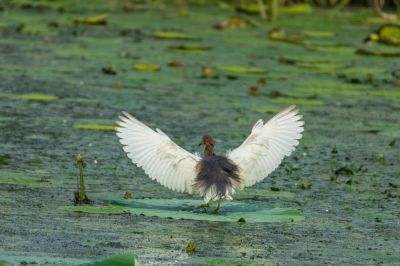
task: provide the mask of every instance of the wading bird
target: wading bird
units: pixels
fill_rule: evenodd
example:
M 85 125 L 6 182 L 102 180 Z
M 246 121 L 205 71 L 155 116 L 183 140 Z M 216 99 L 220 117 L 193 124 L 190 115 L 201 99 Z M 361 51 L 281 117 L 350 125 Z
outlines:
M 124 150 L 133 163 L 142 168 L 151 179 L 156 180 L 162 185 L 175 191 L 202 195 L 205 203 L 196 208 L 206 208 L 213 202 L 217 202 L 217 206 L 214 212 L 218 212 L 222 201 L 230 201 L 235 191 L 252 186 L 263 179 L 278 167 L 284 157 L 290 155 L 298 144 L 302 136 L 304 123 L 295 106 L 290 106 L 276 115 L 266 123 L 259 119 L 255 124 L 249 136 L 240 146 L 223 156 L 215 155 L 214 150 L 215 142 L 211 136 L 204 135 L 201 142 L 204 146 L 204 154 L 202 158 L 185 150 L 176 144 L 163 132 L 159 129 L 153 130 L 129 114 L 124 111 L 117 124 L 116 131 Z

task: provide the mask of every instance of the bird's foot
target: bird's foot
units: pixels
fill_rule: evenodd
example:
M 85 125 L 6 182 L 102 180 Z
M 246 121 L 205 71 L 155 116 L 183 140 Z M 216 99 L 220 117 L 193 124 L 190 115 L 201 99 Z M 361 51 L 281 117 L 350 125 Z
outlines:
M 207 208 L 211 207 L 210 206 L 208 202 L 207 204 L 202 204 L 194 208 L 193 211 L 197 210 L 198 209 L 203 209 L 205 213 L 206 211 L 207 213 Z
M 219 214 L 221 204 L 221 200 L 219 200 L 218 203 L 217 207 L 213 210 L 213 214 Z
M 213 210 L 213 214 L 219 214 L 220 212 L 220 207 L 219 206 Z

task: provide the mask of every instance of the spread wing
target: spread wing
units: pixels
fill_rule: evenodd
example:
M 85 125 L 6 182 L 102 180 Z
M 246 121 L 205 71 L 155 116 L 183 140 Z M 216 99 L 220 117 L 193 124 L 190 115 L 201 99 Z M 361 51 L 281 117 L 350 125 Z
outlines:
M 192 185 L 196 176 L 196 172 L 195 168 L 198 162 L 201 158 L 188 152 L 176 144 L 164 133 L 160 129 L 153 130 L 127 113 L 123 112 L 124 116 L 120 116 L 117 124 L 116 131 L 124 150 L 129 158 L 138 166 L 144 169 L 145 173 L 152 179 L 158 181 L 161 185 L 178 192 L 192 193 Z
M 273 171 L 277 168 L 285 156 L 289 156 L 294 150 L 302 136 L 304 121 L 301 120 L 302 116 L 298 114 L 298 111 L 295 106 L 291 106 L 276 115 L 265 124 L 260 120 L 256 122 L 252 129 L 251 133 L 241 145 L 227 154 L 228 157 L 239 166 L 243 180 L 243 187 L 249 187 L 262 180 Z

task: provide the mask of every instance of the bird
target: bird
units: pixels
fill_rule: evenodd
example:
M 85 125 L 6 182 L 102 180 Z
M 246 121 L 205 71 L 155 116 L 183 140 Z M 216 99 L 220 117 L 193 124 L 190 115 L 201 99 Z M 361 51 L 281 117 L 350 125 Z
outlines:
M 235 192 L 254 185 L 264 179 L 279 166 L 284 157 L 289 156 L 295 149 L 303 135 L 304 127 L 304 122 L 296 106 L 290 106 L 274 116 L 266 123 L 261 119 L 256 122 L 248 136 L 241 145 L 223 155 L 217 155 L 214 151 L 216 141 L 208 134 L 203 135 L 199 145 L 204 145 L 203 156 L 188 151 L 179 146 L 166 134 L 158 128 L 154 130 L 124 111 L 117 122 L 116 133 L 128 157 L 152 179 L 174 191 L 202 196 L 205 202 L 194 209 L 203 208 L 207 211 L 211 204 L 218 203 L 213 213 L 219 213 L 221 203 L 225 201 L 231 201 Z

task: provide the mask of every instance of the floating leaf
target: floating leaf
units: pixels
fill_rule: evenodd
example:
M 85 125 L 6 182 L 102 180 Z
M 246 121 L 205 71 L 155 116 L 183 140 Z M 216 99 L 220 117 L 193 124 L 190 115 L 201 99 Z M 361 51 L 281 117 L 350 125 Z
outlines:
M 376 41 L 385 44 L 399 46 L 400 44 L 400 25 L 384 25 L 379 28 L 373 33 L 368 36 L 364 41 L 367 42 L 372 41 Z
M 49 95 L 38 93 L 28 93 L 30 94 L 26 94 L 16 95 L 15 98 L 21 100 L 38 101 L 55 101 L 59 99 L 59 97 L 53 95 Z
M 177 68 L 182 67 L 186 66 L 185 65 L 185 63 L 181 61 L 179 61 L 175 60 L 170 62 L 169 61 L 168 66 Z
M 196 248 L 196 244 L 194 242 L 190 242 L 190 244 L 189 242 L 186 248 L 187 253 L 192 253 L 194 252 Z
M 214 257 L 192 257 L 187 261 L 194 265 L 220 266 L 231 266 L 235 265 L 246 266 L 271 266 L 276 265 L 275 263 L 265 260 L 257 259 L 251 258 L 253 259 L 239 258 L 234 258 Z
M 347 68 L 347 66 L 346 65 L 333 63 L 327 61 L 315 60 L 308 60 L 293 58 L 280 56 L 278 59 L 279 62 L 282 63 L 293 65 L 295 65 L 302 68 L 319 69 L 336 69 Z
M 75 127 L 73 128 L 80 129 L 94 130 L 105 131 L 113 131 L 115 130 L 115 126 L 111 125 L 93 124 L 76 124 L 72 126 Z
M 101 69 L 104 74 L 112 75 L 116 75 L 117 73 L 114 67 L 104 67 Z
M 390 141 L 389 145 L 390 147 L 394 147 L 396 143 L 397 139 L 395 138 L 391 141 Z
M 123 254 L 125 255 L 116 255 L 108 257 L 95 261 L 82 264 L 79 265 L 81 266 L 132 266 L 139 265 L 137 260 L 135 256 L 133 255 L 127 255 Z
M 334 171 L 335 175 L 346 175 L 346 176 L 350 175 L 354 175 L 354 170 L 348 166 L 344 166 L 340 168 L 339 168 Z
M 298 35 L 288 36 L 284 30 L 278 27 L 271 29 L 268 34 L 268 39 L 270 40 L 284 42 L 292 44 L 303 45 L 303 37 Z
M 245 224 L 246 222 L 246 220 L 242 217 L 238 219 L 238 223 L 241 224 Z
M 196 36 L 189 35 L 184 33 L 176 32 L 171 32 L 157 31 L 159 32 L 154 32 L 153 35 L 155 38 L 169 40 L 200 40 L 200 38 Z
M 119 206 L 94 206 L 82 205 L 78 205 L 76 206 L 62 206 L 58 208 L 59 211 L 70 212 L 79 212 L 93 214 L 120 214 L 125 213 L 125 209 Z
M 202 77 L 204 78 L 208 78 L 215 77 L 213 69 L 209 67 L 202 67 Z
M 137 64 L 132 68 L 137 71 L 149 72 L 153 72 L 158 71 L 160 70 L 160 66 L 159 66 L 155 64 Z
M 304 31 L 301 33 L 305 36 L 310 37 L 320 37 L 322 38 L 333 37 L 337 34 L 336 33 L 327 31 Z
M 295 4 L 293 5 L 283 6 L 279 8 L 279 12 L 281 13 L 290 14 L 309 14 L 314 12 L 314 11 L 313 7 L 309 4 Z
M 231 17 L 228 19 L 224 21 L 218 23 L 213 26 L 215 27 L 213 28 L 222 30 L 225 29 L 238 29 L 245 28 L 250 25 L 251 26 L 257 26 L 257 24 L 251 20 L 236 16 L 235 17 Z
M 347 66 L 342 64 L 328 63 L 323 63 L 301 62 L 297 62 L 295 65 L 301 68 L 315 69 L 324 70 L 334 70 L 341 69 L 349 67 Z
M 308 190 L 311 189 L 312 185 L 312 181 L 310 180 L 306 180 L 298 184 L 298 187 L 304 190 Z
M 99 15 L 97 16 L 81 18 L 77 18 L 73 19 L 73 22 L 77 24 L 95 25 L 105 25 L 107 24 L 108 16 L 106 15 Z
M 220 215 L 196 212 L 193 211 L 194 207 L 198 206 L 204 202 L 200 200 L 165 199 L 135 199 L 133 200 L 115 200 L 110 203 L 114 206 L 121 207 L 126 211 L 138 215 L 142 214 L 148 216 L 155 216 L 167 218 L 215 221 L 236 222 L 243 217 L 248 223 L 271 222 L 286 222 L 299 221 L 304 219 L 300 211 L 290 208 L 275 208 L 259 203 L 231 202 L 222 204 Z
M 235 198 L 241 199 L 258 198 L 262 199 L 267 198 L 273 199 L 274 198 L 285 198 L 290 199 L 295 197 L 295 194 L 287 191 L 274 191 L 265 189 L 261 189 L 247 188 L 249 189 L 242 190 L 237 193 Z
M 211 49 L 211 47 L 207 45 L 201 44 L 190 44 L 186 45 L 181 45 L 168 47 L 169 50 L 186 51 L 206 51 Z
M 123 198 L 126 199 L 132 199 L 132 193 L 127 191 L 126 193 L 125 191 Z
M 252 67 L 234 66 L 223 66 L 218 68 L 221 70 L 227 72 L 238 74 L 264 74 L 268 72 L 267 69 L 263 68 L 256 67 Z
M 357 54 L 362 55 L 373 56 L 390 57 L 400 57 L 400 52 L 394 51 L 374 51 L 366 49 L 358 49 L 354 52 Z
M 259 5 L 253 4 L 241 4 L 236 7 L 236 11 L 248 14 L 259 14 L 260 12 L 260 10 Z
M 46 179 L 40 179 L 33 177 L 27 176 L 20 173 L 17 173 L 5 171 L 0 171 L 0 184 L 9 184 L 18 185 L 35 186 L 39 186 L 47 184 L 51 183 L 50 182 L 50 181 Z

